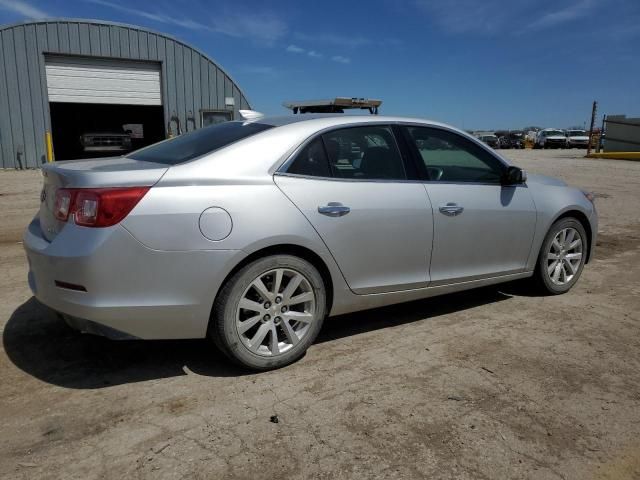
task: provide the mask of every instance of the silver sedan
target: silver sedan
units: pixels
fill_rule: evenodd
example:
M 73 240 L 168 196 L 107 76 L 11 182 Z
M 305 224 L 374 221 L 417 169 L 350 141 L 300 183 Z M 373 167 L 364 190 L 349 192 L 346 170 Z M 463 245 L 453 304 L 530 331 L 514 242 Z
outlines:
M 374 116 L 299 115 L 231 122 L 204 128 L 117 158 L 61 162 L 44 165 L 40 211 L 25 231 L 24 243 L 29 261 L 28 282 L 35 296 L 79 330 L 115 338 L 170 339 L 208 337 L 233 360 L 249 368 L 263 370 L 283 366 L 300 358 L 317 336 L 325 317 L 529 277 L 534 285 L 551 295 L 568 292 L 593 254 L 598 220 L 591 195 L 553 178 L 526 174 L 475 138 L 441 123 L 405 118 Z

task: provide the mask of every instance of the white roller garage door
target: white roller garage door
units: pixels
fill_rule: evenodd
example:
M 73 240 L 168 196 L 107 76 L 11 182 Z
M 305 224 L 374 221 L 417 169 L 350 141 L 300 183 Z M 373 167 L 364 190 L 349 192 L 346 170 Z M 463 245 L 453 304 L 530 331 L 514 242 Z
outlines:
M 161 105 L 160 70 L 160 65 L 156 63 L 74 57 L 52 57 L 46 59 L 45 65 L 49 102 L 89 103 L 137 105 Z

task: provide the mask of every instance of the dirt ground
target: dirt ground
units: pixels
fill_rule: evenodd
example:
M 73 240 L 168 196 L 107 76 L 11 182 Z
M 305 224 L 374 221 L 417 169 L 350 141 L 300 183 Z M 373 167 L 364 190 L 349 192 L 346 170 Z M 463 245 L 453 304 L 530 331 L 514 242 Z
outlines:
M 528 171 L 553 175 L 596 193 L 601 225 L 596 257 L 571 293 L 556 297 L 536 297 L 520 282 L 329 319 L 317 343 L 299 363 L 278 371 L 252 375 L 229 365 L 205 341 L 115 342 L 75 333 L 31 297 L 26 282 L 27 269 L 20 234 L 38 206 L 39 172 L 0 172 L 0 326 L 3 330 L 0 357 L 0 477 L 15 479 L 52 478 L 76 479 L 119 478 L 199 479 L 255 478 L 606 479 L 640 479 L 640 162 L 585 159 L 576 151 L 509 151 L 505 154 Z

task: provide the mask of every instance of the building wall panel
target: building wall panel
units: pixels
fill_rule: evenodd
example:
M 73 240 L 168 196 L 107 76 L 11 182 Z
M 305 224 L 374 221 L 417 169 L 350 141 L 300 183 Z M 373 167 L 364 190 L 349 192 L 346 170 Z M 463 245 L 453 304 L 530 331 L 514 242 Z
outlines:
M 20 107 L 23 112 L 22 116 L 23 144 L 23 153 L 20 160 L 24 168 L 36 167 L 36 157 L 33 108 L 29 85 L 29 76 L 27 60 L 28 56 L 24 55 L 16 55 L 16 68 L 18 87 L 20 102 Z M 26 51 L 25 26 L 14 29 L 14 47 L 17 52 L 22 51 Z
M 23 117 L 27 113 L 22 111 L 22 107 L 20 99 L 17 75 L 17 68 L 15 58 L 14 30 L 2 31 L 2 43 L 4 58 L 4 73 L 7 91 L 11 131 L 6 133 L 12 135 L 13 148 L 7 163 L 20 168 L 26 167 L 23 157 L 24 148 Z
M 11 114 L 0 115 L 0 155 L 3 159 L 0 163 L 0 167 L 5 168 L 14 168 L 13 156 L 14 154 L 13 139 L 11 121 Z M 6 65 L 4 55 L 4 44 L 2 32 L 0 32 L 0 69 L 3 73 L 0 76 L 0 112 L 10 112 L 10 108 L 8 96 L 8 88 L 6 78 Z
M 234 111 L 249 107 L 249 103 L 240 89 L 216 63 L 197 50 L 171 37 L 141 28 L 113 23 L 96 21 L 62 20 L 58 21 L 39 21 L 10 26 L 0 26 L 0 112 L 8 112 L 8 115 L 0 115 L 0 168 L 32 168 L 40 166 L 46 159 L 44 138 L 46 132 L 51 130 L 45 66 L 45 55 L 73 55 L 88 57 L 158 61 L 161 67 L 161 88 L 166 130 L 171 115 L 178 115 L 183 132 L 200 127 L 200 109 L 225 109 L 224 97 L 233 97 L 235 101 Z M 22 153 L 18 162 L 18 151 Z M 195 122 L 187 121 L 188 116 Z

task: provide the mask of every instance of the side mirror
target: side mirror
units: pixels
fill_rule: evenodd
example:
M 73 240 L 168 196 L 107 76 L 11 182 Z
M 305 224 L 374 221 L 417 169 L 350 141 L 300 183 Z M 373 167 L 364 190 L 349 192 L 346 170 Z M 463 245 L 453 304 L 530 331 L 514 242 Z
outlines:
M 503 185 L 517 185 L 526 183 L 527 177 L 526 172 L 520 168 L 515 166 L 509 166 L 503 176 L 502 181 Z

